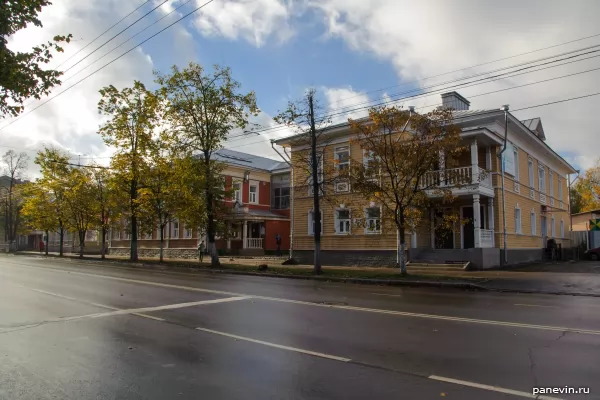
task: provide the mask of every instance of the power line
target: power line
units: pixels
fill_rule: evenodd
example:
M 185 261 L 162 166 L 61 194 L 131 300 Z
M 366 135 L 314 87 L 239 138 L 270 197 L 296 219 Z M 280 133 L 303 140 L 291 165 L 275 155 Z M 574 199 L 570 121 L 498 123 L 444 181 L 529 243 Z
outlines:
M 168 29 L 172 26 L 196 12 L 207 5 L 213 2 L 215 0 L 209 0 L 183 16 L 159 31 L 149 37 L 128 50 L 104 65 L 98 69 L 79 80 L 64 90 L 53 96 L 41 104 L 31 110 L 25 114 L 4 126 L 0 128 L 0 131 L 20 120 L 46 104 L 57 97 L 63 94 L 72 88 L 93 75 L 106 67 L 129 53 L 158 35 Z
M 62 72 L 65 73 L 67 72 L 96 52 L 127 30 L 136 24 L 144 18 L 150 14 L 158 8 L 170 0 L 163 0 L 162 2 L 133 22 L 119 32 L 103 43 L 98 47 L 64 71 Z
M 146 4 L 152 0 L 147 0 L 143 2 L 143 3 L 128 14 L 122 18 L 117 22 L 108 28 L 103 32 L 97 36 L 91 41 L 57 66 L 53 69 L 57 69 L 76 56 L 86 48 L 96 41 L 97 40 L 102 36 L 108 32 L 117 25 L 123 21 Z

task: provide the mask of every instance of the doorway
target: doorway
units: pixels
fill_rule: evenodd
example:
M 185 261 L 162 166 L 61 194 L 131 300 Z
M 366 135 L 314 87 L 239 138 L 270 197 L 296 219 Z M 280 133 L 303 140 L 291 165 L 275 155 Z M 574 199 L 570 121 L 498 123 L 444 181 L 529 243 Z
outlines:
M 462 206 L 461 209 L 461 220 L 466 221 L 466 222 L 462 224 L 461 228 L 462 244 L 462 248 L 466 249 L 475 247 L 474 223 L 473 206 Z M 484 219 L 485 221 L 484 207 L 480 205 L 480 229 L 484 229 Z
M 444 217 L 444 210 L 439 210 L 439 209 L 434 212 L 435 223 L 434 236 L 434 249 L 454 249 L 454 234 L 453 230 L 449 227 L 445 226 L 441 223 Z

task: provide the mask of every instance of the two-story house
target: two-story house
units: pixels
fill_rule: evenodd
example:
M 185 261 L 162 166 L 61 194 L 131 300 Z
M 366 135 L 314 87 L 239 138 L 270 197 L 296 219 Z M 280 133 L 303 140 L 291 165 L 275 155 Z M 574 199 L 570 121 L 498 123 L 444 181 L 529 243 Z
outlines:
M 276 235 L 281 236 L 281 250 L 284 254 L 290 247 L 290 169 L 287 163 L 268 158 L 222 148 L 214 154 L 214 159 L 226 165 L 223 171 L 226 189 L 233 190 L 233 197 L 225 199 L 232 209 L 227 221 L 230 233 L 227 238 L 216 238 L 216 245 L 221 254 L 255 255 L 272 254 L 277 250 Z M 166 226 L 165 256 L 173 258 L 197 258 L 197 245 L 203 240 L 208 243 L 207 237 L 200 227 L 186 226 L 182 221 L 176 220 Z M 152 257 L 158 255 L 160 244 L 160 231 L 156 227 L 151 234 L 139 233 L 138 239 L 139 255 L 143 257 Z M 113 229 L 111 233 L 110 254 L 126 256 L 129 252 L 129 236 L 122 223 L 120 228 Z
M 441 168 L 427 173 L 421 179 L 421 186 L 428 189 L 432 184 L 444 186 L 452 190 L 455 200 L 441 209 L 428 209 L 426 221 L 407 234 L 406 241 L 410 260 L 435 262 L 470 261 L 474 267 L 485 268 L 501 265 L 504 233 L 507 239 L 507 260 L 509 264 L 542 259 L 548 238 L 554 238 L 561 247 L 570 248 L 567 176 L 575 172 L 574 168 L 548 146 L 540 118 L 521 121 L 508 112 L 507 146 L 504 156 L 504 208 L 502 202 L 501 160 L 498 156 L 504 144 L 505 126 L 505 112 L 499 109 L 487 110 L 469 110 L 470 102 L 456 92 L 442 94 L 443 107 L 453 108 L 454 123 L 461 128 L 461 137 L 468 150 L 460 160 L 458 167 L 449 170 Z M 397 239 L 395 230 L 381 230 L 381 210 L 375 203 L 357 199 L 350 186 L 326 188 L 324 196 L 335 192 L 337 201 L 341 191 L 347 191 L 348 202 L 340 200 L 341 205 L 332 207 L 324 200 L 321 212 L 322 231 L 321 246 L 323 264 L 394 265 Z M 360 147 L 360 141 L 354 140 L 348 122 L 329 127 L 320 137 L 323 163 L 348 164 L 354 162 L 368 163 L 367 155 Z M 294 198 L 294 255 L 304 263 L 312 260 L 314 221 L 312 191 L 298 188 L 304 184 L 297 180 Z M 441 232 L 434 221 L 446 212 L 459 215 L 460 220 L 450 232 Z M 293 155 L 305 150 L 293 136 L 277 140 L 276 144 L 289 148 L 292 154 L 292 166 L 299 160 Z M 352 224 L 357 213 L 376 229 L 363 229 Z M 355 204 L 353 211 L 342 203 Z M 506 214 L 506 233 L 503 227 Z M 431 197 L 439 192 L 431 191 Z

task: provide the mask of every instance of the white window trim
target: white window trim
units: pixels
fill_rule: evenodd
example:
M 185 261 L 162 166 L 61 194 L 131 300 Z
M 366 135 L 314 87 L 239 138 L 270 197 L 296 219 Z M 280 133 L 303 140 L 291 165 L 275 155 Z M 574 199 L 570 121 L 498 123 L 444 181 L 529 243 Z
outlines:
M 552 215 L 551 220 L 551 226 L 550 233 L 550 237 L 555 238 L 555 220 L 554 215 Z
M 531 219 L 530 223 L 531 235 L 533 236 L 537 236 L 537 217 L 535 211 L 532 209 L 530 213 L 530 217 Z
M 555 188 L 553 180 L 553 173 L 550 169 L 548 172 L 549 188 L 549 194 L 551 197 L 555 197 L 555 193 L 554 190 Z
M 365 223 L 364 230 L 364 234 L 366 235 L 370 235 L 381 234 L 381 226 L 382 222 L 381 218 L 382 212 L 382 207 L 380 206 L 374 206 L 372 207 L 365 207 L 364 210 Z M 378 219 L 374 218 L 368 218 L 368 214 L 367 213 L 368 209 L 372 209 L 370 208 L 378 208 L 380 213 L 380 215 Z M 370 219 L 377 220 L 379 220 L 379 230 L 369 230 L 368 228 Z
M 114 240 L 121 240 L 121 230 L 120 228 L 116 230 L 115 231 Z
M 236 201 L 243 205 L 243 195 L 242 197 L 243 189 L 243 182 L 239 180 L 232 180 L 232 183 L 233 197 L 232 199 L 235 203 Z M 239 190 L 235 189 L 235 185 L 236 185 L 239 184 Z
M 363 148 L 363 166 L 366 172 L 370 160 L 375 161 L 376 157 L 369 153 L 371 152 Z M 378 181 L 380 178 L 381 174 L 381 170 L 380 169 L 377 173 L 370 177 L 368 178 L 372 181 Z
M 529 182 L 530 188 L 534 188 L 535 186 L 535 175 L 534 170 L 535 172 L 533 159 L 529 158 L 528 160 L 528 164 Z
M 314 212 L 315 211 L 311 210 L 308 213 L 308 235 L 313 236 L 314 236 L 314 232 L 313 217 Z M 321 229 L 321 237 L 323 234 L 324 229 L 323 218 L 323 212 L 321 209 L 320 213 Z
M 347 208 L 337 208 L 334 212 L 334 228 L 336 235 L 347 235 L 351 234 L 352 228 L 352 214 L 351 209 Z M 348 221 L 348 231 L 343 231 L 343 232 L 338 230 L 338 225 L 340 221 L 338 217 L 338 212 L 341 211 L 348 211 L 349 215 L 349 219 L 343 219 L 344 221 Z
M 168 236 L 172 239 L 179 239 L 179 221 L 176 219 L 171 222 L 170 231 L 170 235 Z M 177 226 L 177 229 L 175 229 L 175 226 Z
M 561 202 L 563 199 L 563 195 L 562 180 L 560 176 L 558 176 L 558 197 Z
M 539 192 L 545 194 L 546 192 L 546 174 L 545 167 L 539 163 L 538 168 L 538 188 Z
M 515 207 L 515 233 L 518 234 L 522 234 L 522 215 L 521 210 L 517 202 L 517 204 Z M 518 211 L 518 215 L 519 217 L 517 221 L 517 210 Z M 517 223 L 518 220 L 518 225 Z
M 257 182 L 255 183 L 250 183 L 249 186 L 249 191 L 248 193 L 249 195 L 248 200 L 249 198 L 249 203 L 254 204 L 258 204 L 259 202 L 259 183 Z M 256 189 L 254 202 L 252 199 L 252 195 L 251 188 L 253 187 L 257 188 Z
M 560 224 L 560 238 L 564 238 L 565 237 L 564 234 L 564 220 L 561 219 Z
M 184 237 L 185 239 L 189 239 L 193 237 L 193 230 L 192 228 L 188 228 L 184 223 Z M 189 236 L 188 234 L 189 232 Z
M 343 165 L 347 165 L 348 169 L 350 168 L 351 158 L 350 160 L 351 155 L 350 150 L 351 152 L 351 148 L 350 143 L 348 143 L 345 145 L 338 146 L 334 148 L 334 160 L 339 160 L 339 158 L 338 154 L 344 152 L 348 151 L 348 161 L 343 164 Z M 336 162 L 336 174 L 338 174 L 340 169 L 340 163 Z

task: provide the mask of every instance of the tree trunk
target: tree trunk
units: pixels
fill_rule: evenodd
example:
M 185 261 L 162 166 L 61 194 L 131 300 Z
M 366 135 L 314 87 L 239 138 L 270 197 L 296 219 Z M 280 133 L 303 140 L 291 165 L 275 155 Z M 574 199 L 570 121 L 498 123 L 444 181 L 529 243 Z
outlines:
M 79 234 L 79 241 L 80 239 L 79 248 L 79 258 L 83 258 L 84 252 L 85 238 L 86 230 L 81 231 L 80 229 Z
M 308 98 L 309 104 L 310 120 L 311 142 L 311 167 L 313 195 L 313 212 L 314 222 L 313 226 L 314 230 L 314 274 L 321 274 L 322 270 L 320 257 L 321 227 L 321 215 L 319 202 L 320 188 L 318 161 L 316 150 L 317 140 L 314 116 L 313 95 L 311 92 Z
M 397 229 L 397 266 L 400 270 L 401 274 L 404 275 L 407 273 L 406 268 L 406 263 L 405 250 L 406 246 L 405 239 L 405 228 L 403 211 L 400 209 L 400 223 Z
M 160 229 L 160 243 L 159 258 L 159 262 L 162 263 L 164 259 L 164 226 L 161 226 Z
M 45 255 L 48 256 L 49 252 L 49 248 L 48 250 L 49 244 L 48 246 L 49 238 L 49 231 L 47 230 L 44 232 L 46 233 L 45 248 Z
M 103 226 L 102 229 L 101 233 L 102 237 L 101 252 L 101 259 L 105 259 L 106 247 L 106 227 Z
M 63 256 L 64 244 L 64 228 L 61 224 L 61 226 L 59 230 L 59 256 L 61 257 Z
M 207 179 L 207 185 L 205 191 L 206 202 L 207 224 L 208 245 L 208 249 L 211 260 L 211 267 L 220 267 L 220 262 L 219 257 L 215 242 L 216 230 L 214 211 L 213 197 L 211 181 L 210 176 L 211 178 L 210 160 L 207 154 L 205 154 L 205 171 Z
M 130 201 L 131 223 L 131 229 L 130 252 L 130 261 L 138 261 L 137 225 L 137 219 L 135 202 L 137 198 L 137 180 L 131 180 L 130 191 Z

